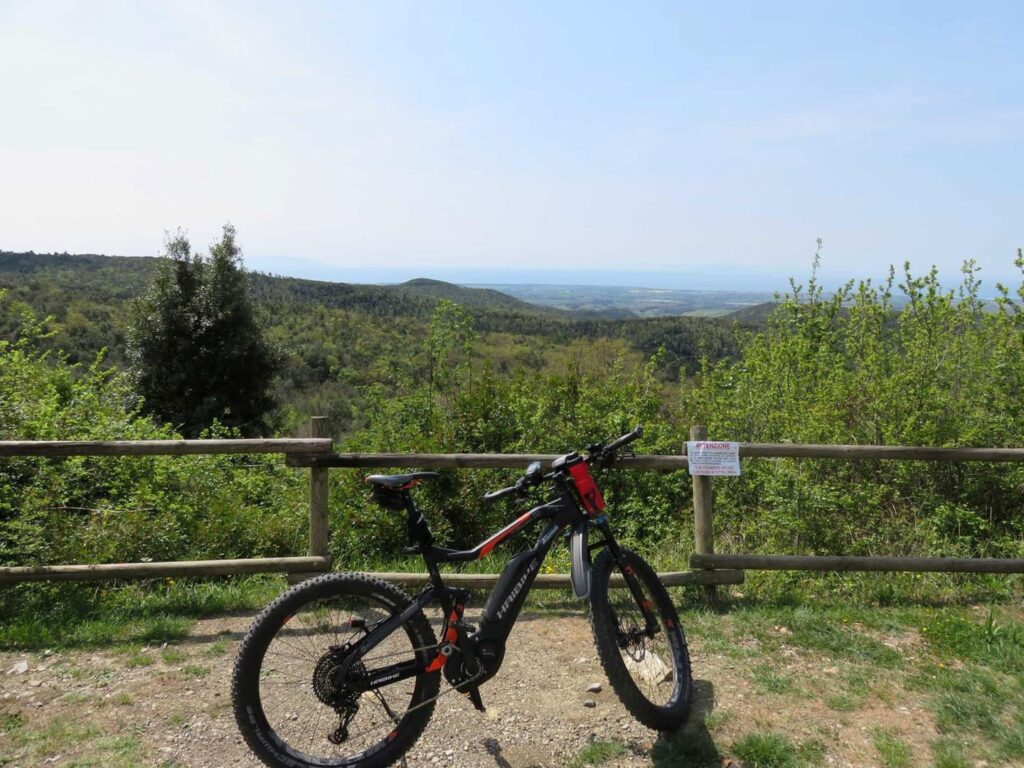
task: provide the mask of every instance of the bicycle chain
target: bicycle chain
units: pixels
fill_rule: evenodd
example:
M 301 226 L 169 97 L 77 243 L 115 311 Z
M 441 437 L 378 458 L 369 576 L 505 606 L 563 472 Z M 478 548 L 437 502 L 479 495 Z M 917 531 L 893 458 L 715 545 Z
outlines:
M 441 697 L 456 691 L 461 692 L 460 688 L 469 685 L 483 676 L 485 671 L 481 665 L 480 671 L 472 677 L 456 686 L 454 685 L 440 693 L 436 696 L 412 707 L 406 710 L 406 714 L 436 701 Z
M 459 689 L 469 685 L 479 679 L 484 675 L 485 671 L 481 664 L 480 669 L 477 674 L 457 685 L 453 685 L 432 698 L 424 701 L 406 710 L 402 715 L 407 714 L 436 701 L 443 696 L 456 691 L 463 692 Z M 434 645 L 421 647 L 412 649 L 413 654 L 422 651 L 436 650 L 440 651 L 448 643 L 438 643 Z M 370 660 L 374 662 L 396 656 L 405 655 L 410 652 L 404 650 L 377 657 Z

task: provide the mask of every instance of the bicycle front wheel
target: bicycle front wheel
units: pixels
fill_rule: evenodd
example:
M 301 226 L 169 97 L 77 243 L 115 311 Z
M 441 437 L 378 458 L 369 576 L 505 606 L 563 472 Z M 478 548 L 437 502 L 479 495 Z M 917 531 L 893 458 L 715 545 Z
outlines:
M 691 701 L 692 681 L 690 661 L 684 634 L 676 610 L 666 589 L 651 566 L 637 554 L 627 549 L 622 550 L 623 568 L 630 568 L 639 583 L 643 599 L 649 602 L 657 626 L 648 628 L 641 606 L 624 582 L 612 583 L 612 574 L 619 568 L 611 552 L 605 548 L 596 558 L 593 568 L 591 591 L 591 623 L 598 655 L 610 683 L 625 707 L 638 721 L 651 728 L 662 731 L 676 730 L 686 721 Z
M 436 635 L 421 610 L 350 667 L 346 679 L 339 680 L 337 671 L 364 637 L 382 622 L 404 610 L 412 602 L 406 594 L 389 583 L 362 574 L 338 573 L 311 578 L 282 594 L 259 614 L 242 642 L 234 669 L 232 691 L 235 719 L 247 743 L 258 758 L 273 768 L 337 767 L 356 768 L 381 768 L 392 764 L 414 744 L 430 719 L 439 689 L 440 673 L 425 673 L 373 690 L 358 685 L 374 670 L 413 659 L 426 667 L 437 646 Z

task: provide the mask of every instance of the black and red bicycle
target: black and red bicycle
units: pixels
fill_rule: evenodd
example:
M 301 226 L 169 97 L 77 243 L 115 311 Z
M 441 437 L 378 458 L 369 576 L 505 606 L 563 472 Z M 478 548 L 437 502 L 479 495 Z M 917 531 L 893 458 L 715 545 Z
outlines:
M 441 677 L 483 711 L 480 687 L 498 672 L 506 652 L 506 641 L 545 558 L 561 532 L 570 532 L 573 589 L 577 598 L 589 598 L 594 639 L 602 666 L 622 703 L 641 723 L 658 730 L 678 729 L 686 717 L 691 697 L 691 668 L 685 639 L 674 604 L 652 567 L 637 554 L 618 545 L 610 529 L 604 501 L 590 471 L 614 463 L 620 450 L 644 434 L 641 427 L 609 443 L 591 445 L 584 457 L 575 452 L 559 457 L 545 474 L 535 462 L 513 486 L 487 494 L 486 500 L 527 496 L 531 490 L 549 483 L 554 497 L 528 511 L 473 549 L 462 551 L 436 546 L 426 521 L 415 505 L 410 491 L 418 482 L 439 476 L 431 472 L 367 476 L 375 500 L 387 509 L 407 513 L 409 552 L 423 555 L 430 578 L 429 586 L 413 598 L 388 582 L 363 574 L 337 573 L 312 578 L 283 593 L 260 613 L 243 639 L 233 674 L 233 704 L 238 725 L 252 751 L 268 766 L 295 768 L 334 766 L 380 767 L 390 765 L 410 749 L 428 723 L 440 693 Z M 478 560 L 530 523 L 547 523 L 533 547 L 511 558 L 485 603 L 478 627 L 463 618 L 469 592 L 445 585 L 438 564 Z M 439 602 L 445 618 L 440 643 L 422 609 Z

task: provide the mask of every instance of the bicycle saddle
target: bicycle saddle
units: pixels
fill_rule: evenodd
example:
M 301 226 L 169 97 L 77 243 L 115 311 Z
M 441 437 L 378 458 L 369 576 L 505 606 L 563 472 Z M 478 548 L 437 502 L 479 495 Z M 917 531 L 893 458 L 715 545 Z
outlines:
M 420 481 L 425 480 L 439 478 L 440 474 L 436 472 L 417 472 L 413 473 L 388 475 L 369 475 L 364 478 L 364 482 L 386 488 L 399 490 L 403 490 L 411 487 Z

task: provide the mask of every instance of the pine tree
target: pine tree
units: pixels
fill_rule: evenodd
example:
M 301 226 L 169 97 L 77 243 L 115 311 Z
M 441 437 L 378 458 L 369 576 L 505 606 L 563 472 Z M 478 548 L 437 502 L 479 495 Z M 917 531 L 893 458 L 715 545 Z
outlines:
M 280 357 L 264 338 L 250 295 L 234 227 L 227 223 L 220 240 L 212 245 L 208 257 L 193 253 L 186 234 L 179 232 L 167 239 L 165 257 L 148 292 L 134 303 L 129 345 L 139 393 L 145 398 L 146 409 L 192 437 L 217 420 L 248 435 L 260 434 L 267 429 L 266 417 L 275 405 L 270 394 L 271 382 L 280 368 Z

